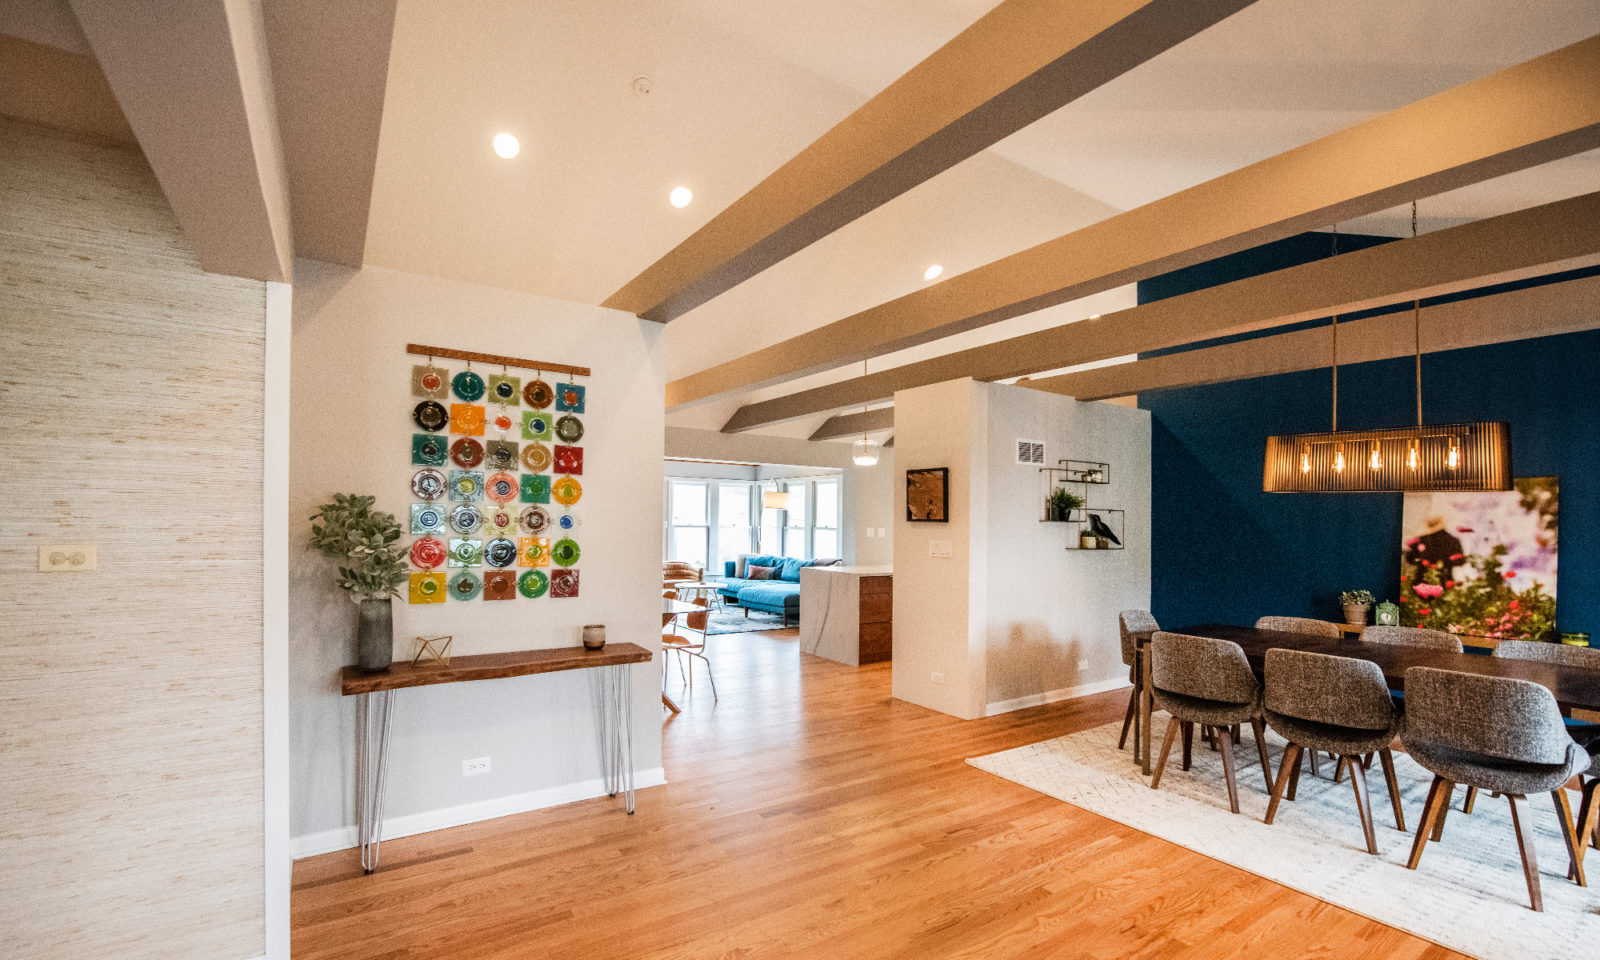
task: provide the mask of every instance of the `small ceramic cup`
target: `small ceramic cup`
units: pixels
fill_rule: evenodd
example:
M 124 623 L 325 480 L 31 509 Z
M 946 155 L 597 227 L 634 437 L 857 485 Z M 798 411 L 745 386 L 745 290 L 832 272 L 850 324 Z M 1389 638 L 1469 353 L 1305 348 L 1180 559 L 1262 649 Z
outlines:
M 598 650 L 603 648 L 606 641 L 604 624 L 589 624 L 582 627 L 582 643 L 585 648 L 591 650 Z

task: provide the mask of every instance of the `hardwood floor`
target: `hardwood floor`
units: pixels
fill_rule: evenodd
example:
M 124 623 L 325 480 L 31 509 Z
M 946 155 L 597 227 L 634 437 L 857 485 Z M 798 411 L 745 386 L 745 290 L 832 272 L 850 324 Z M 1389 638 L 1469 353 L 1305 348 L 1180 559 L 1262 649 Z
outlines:
M 387 842 L 380 872 L 363 877 L 353 850 L 301 861 L 295 867 L 293 954 L 299 960 L 314 958 L 779 958 L 1340 957 L 1453 958 L 1461 955 L 971 768 L 963 759 L 1122 719 L 1125 690 L 966 723 L 890 698 L 890 663 L 853 668 L 799 654 L 792 631 L 711 637 L 721 701 L 714 704 L 702 671 L 691 694 L 669 679 L 684 713 L 663 721 L 668 785 L 640 792 L 637 816 L 625 817 L 616 801 L 600 799 Z

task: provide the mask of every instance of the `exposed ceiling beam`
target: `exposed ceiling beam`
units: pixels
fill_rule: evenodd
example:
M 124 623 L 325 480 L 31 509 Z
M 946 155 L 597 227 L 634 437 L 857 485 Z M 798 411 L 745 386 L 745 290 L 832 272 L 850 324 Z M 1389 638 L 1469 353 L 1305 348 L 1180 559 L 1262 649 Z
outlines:
M 1021 380 L 1017 385 L 1092 401 L 1153 391 L 1324 368 L 1330 365 L 1332 329 L 1326 326 L 1172 354 L 1038 380 Z M 1420 314 L 1423 353 L 1430 353 L 1600 328 L 1600 277 L 1591 277 L 1425 307 Z M 1340 365 L 1404 357 L 1414 352 L 1413 316 L 1409 310 L 1339 324 Z
M 813 432 L 808 439 L 814 441 L 837 439 L 873 431 L 893 429 L 893 407 L 888 407 L 858 413 L 832 416 Z
M 1594 193 L 1303 264 L 1045 330 L 740 407 L 723 429 L 734 433 L 839 408 L 882 400 L 898 390 L 965 377 L 992 381 L 1306 320 L 1600 264 L 1600 193 Z
M 760 350 L 668 383 L 668 409 L 764 386 L 872 357 L 1061 303 L 1421 197 L 1453 189 L 1600 147 L 1600 35 L 1365 121 L 1350 128 Z
M 939 173 L 1249 5 L 1250 0 L 1006 0 L 775 171 L 602 304 L 664 323 L 698 306 Z
M 121 144 L 133 144 L 134 136 L 99 68 L 92 57 L 13 37 L 0 35 L 0 114 L 81 134 L 88 134 Z
M 263 7 L 285 161 L 289 176 L 295 254 L 354 267 L 362 266 L 397 0 L 264 0 Z
M 260 6 L 253 0 L 196 3 L 191 0 L 71 0 L 72 9 L 184 232 L 207 271 L 262 280 L 288 281 L 293 271 L 287 178 L 277 126 L 273 91 Z

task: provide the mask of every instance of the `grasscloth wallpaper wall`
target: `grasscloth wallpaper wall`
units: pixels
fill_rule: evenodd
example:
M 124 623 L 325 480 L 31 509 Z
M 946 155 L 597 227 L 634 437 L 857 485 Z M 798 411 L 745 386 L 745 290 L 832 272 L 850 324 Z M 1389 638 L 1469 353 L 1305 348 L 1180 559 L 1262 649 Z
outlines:
M 142 156 L 0 119 L 0 459 L 7 524 L 0 526 L 0 587 L 6 624 L 0 631 L 0 811 L 0 954 L 12 960 L 48 957 L 247 958 L 263 952 L 262 773 L 262 435 L 264 284 L 202 273 Z M 37 545 L 61 541 L 98 544 L 98 570 L 86 573 L 38 574 Z

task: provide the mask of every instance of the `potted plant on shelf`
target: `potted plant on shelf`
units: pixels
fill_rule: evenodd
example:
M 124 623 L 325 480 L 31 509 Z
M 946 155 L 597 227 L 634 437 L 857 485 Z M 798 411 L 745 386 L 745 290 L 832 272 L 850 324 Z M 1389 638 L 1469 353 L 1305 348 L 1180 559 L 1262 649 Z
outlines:
M 388 668 L 392 658 L 393 631 L 391 598 L 399 595 L 399 587 L 409 579 L 404 550 L 398 543 L 402 530 L 392 514 L 371 509 L 376 497 L 336 494 L 332 503 L 323 504 L 311 519 L 313 526 L 309 546 L 339 561 L 337 584 L 359 604 L 357 639 L 358 666 L 373 673 Z
M 1068 521 L 1072 512 L 1083 508 L 1086 503 L 1085 499 L 1064 488 L 1055 488 L 1047 499 L 1047 520 L 1061 522 Z
M 1346 623 L 1365 626 L 1375 598 L 1369 590 L 1345 590 L 1341 595 L 1341 599 Z

